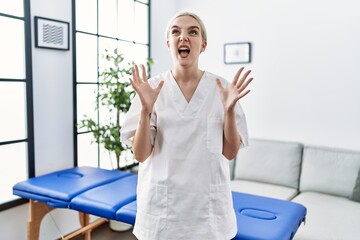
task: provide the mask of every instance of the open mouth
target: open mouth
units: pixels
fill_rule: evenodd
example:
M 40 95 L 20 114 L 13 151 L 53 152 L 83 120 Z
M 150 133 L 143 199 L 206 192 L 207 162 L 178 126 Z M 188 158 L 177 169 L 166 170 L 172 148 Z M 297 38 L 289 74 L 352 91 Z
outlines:
M 190 51 L 190 49 L 186 47 L 180 47 L 178 51 L 180 55 L 180 56 L 185 57 L 189 55 Z

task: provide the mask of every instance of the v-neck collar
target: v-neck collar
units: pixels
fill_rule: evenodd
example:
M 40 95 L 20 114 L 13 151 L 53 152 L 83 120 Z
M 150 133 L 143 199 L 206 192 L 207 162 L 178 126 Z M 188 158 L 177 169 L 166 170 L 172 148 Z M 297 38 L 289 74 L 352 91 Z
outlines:
M 170 85 L 171 89 L 170 89 L 173 100 L 180 114 L 189 116 L 190 115 L 194 115 L 199 108 L 202 104 L 205 98 L 208 91 L 208 81 L 206 81 L 206 77 L 207 73 L 205 70 L 189 102 L 188 103 L 180 88 L 173 76 L 170 69 L 168 73 Z

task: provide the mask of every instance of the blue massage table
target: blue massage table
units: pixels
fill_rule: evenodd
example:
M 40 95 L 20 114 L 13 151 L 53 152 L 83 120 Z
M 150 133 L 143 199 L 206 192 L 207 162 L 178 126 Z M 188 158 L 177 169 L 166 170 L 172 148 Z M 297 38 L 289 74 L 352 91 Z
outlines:
M 114 170 L 108 170 L 90 167 L 75 167 L 32 178 L 18 183 L 13 188 L 13 194 L 30 200 L 29 207 L 28 240 L 38 240 L 41 220 L 47 213 L 56 208 L 66 208 L 78 211 L 82 228 L 62 238 L 63 239 L 70 239 L 80 234 L 84 234 L 86 240 L 91 240 L 91 230 L 95 228 L 109 220 L 115 220 L 134 225 L 136 215 L 136 197 L 137 175 L 122 171 Z M 301 223 L 305 221 L 306 207 L 293 202 L 237 192 L 232 193 L 237 222 L 238 232 L 233 240 L 287 240 L 292 239 Z M 91 223 L 89 214 L 102 217 Z

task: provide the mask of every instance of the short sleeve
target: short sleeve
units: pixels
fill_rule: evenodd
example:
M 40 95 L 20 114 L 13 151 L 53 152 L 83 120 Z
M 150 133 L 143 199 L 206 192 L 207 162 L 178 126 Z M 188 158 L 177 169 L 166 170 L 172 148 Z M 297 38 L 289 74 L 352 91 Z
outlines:
M 241 139 L 241 143 L 240 148 L 242 148 L 248 146 L 248 131 L 246 118 L 243 110 L 240 103 L 238 102 L 237 102 L 235 110 L 236 110 L 236 120 L 237 128 L 239 132 Z
M 133 100 L 129 110 L 126 114 L 124 121 L 121 127 L 121 131 L 120 136 L 121 142 L 128 146 L 132 146 L 132 144 L 133 138 L 137 129 L 140 118 L 141 104 L 140 99 L 137 94 Z M 154 144 L 156 133 L 156 114 L 154 111 L 151 115 L 150 124 L 151 137 L 150 141 L 152 145 Z

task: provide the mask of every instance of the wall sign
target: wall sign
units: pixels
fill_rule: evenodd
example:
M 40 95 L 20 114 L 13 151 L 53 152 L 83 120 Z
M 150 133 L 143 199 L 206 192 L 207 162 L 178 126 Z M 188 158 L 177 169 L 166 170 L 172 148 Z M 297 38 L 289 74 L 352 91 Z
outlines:
M 251 62 L 251 43 L 249 42 L 239 42 L 237 43 L 228 43 L 224 44 L 224 63 L 227 64 L 249 63 Z
M 35 47 L 39 48 L 43 48 L 61 50 L 69 50 L 69 23 L 67 22 L 51 19 L 39 17 L 35 16 Z

